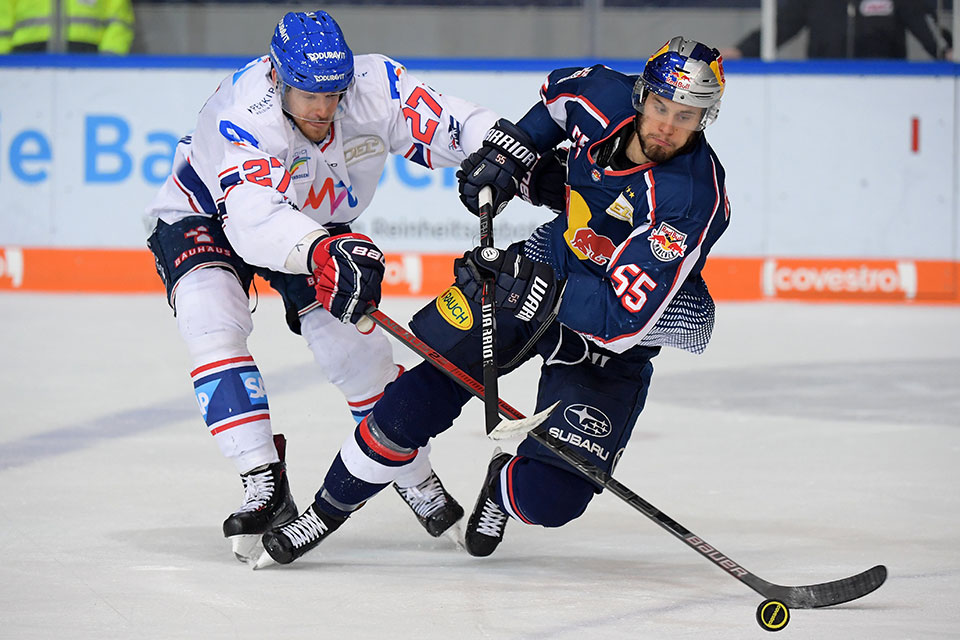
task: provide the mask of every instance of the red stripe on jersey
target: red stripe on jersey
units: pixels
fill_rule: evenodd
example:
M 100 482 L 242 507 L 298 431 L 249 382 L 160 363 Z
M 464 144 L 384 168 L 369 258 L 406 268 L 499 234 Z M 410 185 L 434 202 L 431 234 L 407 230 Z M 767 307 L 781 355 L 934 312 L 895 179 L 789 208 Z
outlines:
M 229 168 L 218 174 L 218 178 L 221 178 L 228 174 L 232 172 L 238 172 L 238 166 L 234 166 L 230 168 Z
M 330 127 L 329 139 L 321 148 L 321 153 L 325 151 L 333 142 L 335 137 L 335 127 L 333 122 L 331 122 Z
M 418 451 L 414 450 L 409 454 L 402 454 L 392 450 L 384 446 L 374 438 L 367 423 L 368 419 L 365 417 L 361 422 L 358 428 L 362 439 L 369 448 L 382 457 L 395 462 L 404 462 L 409 461 L 416 457 Z
M 240 418 L 232 422 L 222 425 L 211 430 L 211 435 L 215 435 L 226 430 L 248 423 L 263 420 L 270 420 L 269 412 L 265 414 L 261 414 Z
M 242 362 L 255 362 L 251 355 L 239 357 L 231 358 L 217 361 L 201 366 L 192 371 L 190 375 L 195 376 L 198 374 L 211 369 L 220 367 L 231 364 Z
M 609 118 L 606 117 L 601 110 L 594 105 L 582 95 L 565 93 L 566 94 L 559 94 L 555 97 L 544 102 L 548 105 L 562 98 L 567 98 L 573 100 L 582 104 L 595 118 L 603 123 L 605 127 L 609 125 Z
M 177 178 L 175 174 L 172 174 L 172 177 L 176 185 L 186 196 L 190 205 L 194 212 L 199 213 L 201 212 L 194 202 L 192 195 L 180 182 Z

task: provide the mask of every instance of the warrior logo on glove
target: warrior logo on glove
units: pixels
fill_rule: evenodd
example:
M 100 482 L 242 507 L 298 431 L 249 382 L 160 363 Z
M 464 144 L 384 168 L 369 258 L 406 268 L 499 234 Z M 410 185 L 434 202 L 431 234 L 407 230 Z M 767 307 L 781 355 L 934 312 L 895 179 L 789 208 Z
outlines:
M 311 250 L 316 298 L 328 311 L 342 322 L 357 324 L 371 304 L 378 304 L 381 297 L 381 288 L 385 267 L 384 255 L 366 235 L 354 233 L 320 239 L 315 243 Z
M 544 322 L 553 309 L 554 301 L 558 296 L 556 276 L 551 266 L 526 258 L 514 246 L 504 251 L 489 247 L 472 249 L 456 260 L 454 264 L 457 285 L 466 296 L 481 304 L 483 280 L 489 277 L 496 279 L 495 304 L 498 311 L 509 311 L 520 320 Z

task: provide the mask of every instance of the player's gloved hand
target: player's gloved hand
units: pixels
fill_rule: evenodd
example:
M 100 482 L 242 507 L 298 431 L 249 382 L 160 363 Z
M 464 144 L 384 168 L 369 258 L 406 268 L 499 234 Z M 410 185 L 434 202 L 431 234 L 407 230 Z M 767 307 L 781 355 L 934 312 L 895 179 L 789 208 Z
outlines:
M 523 256 L 514 248 L 507 250 L 477 247 L 465 253 L 463 257 L 455 259 L 454 268 L 457 285 L 466 296 L 481 304 L 484 277 L 492 277 L 495 281 L 495 305 L 497 309 L 513 312 L 516 317 L 525 321 L 535 320 L 541 323 L 549 316 L 558 290 L 555 273 L 549 265 L 531 260 Z
M 501 118 L 488 131 L 481 147 L 462 162 L 456 175 L 458 179 L 460 198 L 466 208 L 475 215 L 479 215 L 479 206 L 478 197 L 480 189 L 485 186 L 491 186 L 493 193 L 493 214 L 497 215 L 517 192 L 519 181 L 533 168 L 538 156 L 530 136 L 507 120 Z
M 317 300 L 334 316 L 342 322 L 358 323 L 369 305 L 379 303 L 381 296 L 381 285 L 385 269 L 384 255 L 368 236 L 354 233 L 319 239 L 311 249 L 311 259 Z
M 522 199 L 536 206 L 543 205 L 558 213 L 563 212 L 566 207 L 566 190 L 568 149 L 562 148 L 546 152 L 541 156 L 532 169 L 521 180 L 519 186 L 519 194 Z

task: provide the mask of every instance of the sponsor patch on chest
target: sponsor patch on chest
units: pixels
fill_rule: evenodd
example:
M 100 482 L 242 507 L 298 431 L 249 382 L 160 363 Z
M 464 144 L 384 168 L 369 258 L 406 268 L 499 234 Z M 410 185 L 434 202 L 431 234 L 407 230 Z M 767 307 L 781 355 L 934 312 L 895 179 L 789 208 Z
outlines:
M 363 137 L 351 139 L 345 142 L 344 147 L 344 156 L 347 167 L 366 158 L 386 154 L 386 147 L 382 139 L 377 136 L 363 136 Z
M 289 169 L 292 180 L 301 180 L 310 177 L 310 157 L 306 148 L 295 150 Z
M 627 197 L 626 193 L 621 193 L 617 198 L 606 210 L 607 214 L 617 219 L 633 224 L 633 215 L 634 207 Z

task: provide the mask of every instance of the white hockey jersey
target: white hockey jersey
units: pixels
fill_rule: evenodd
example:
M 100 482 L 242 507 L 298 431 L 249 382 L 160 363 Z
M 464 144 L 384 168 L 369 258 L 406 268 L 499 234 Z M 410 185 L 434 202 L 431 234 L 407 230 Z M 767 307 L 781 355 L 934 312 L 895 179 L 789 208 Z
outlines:
M 281 110 L 280 98 L 270 77 L 271 63 L 267 55 L 254 60 L 224 79 L 202 108 L 193 135 L 184 137 L 177 146 L 172 172 L 149 207 L 144 218 L 150 234 L 160 218 L 168 224 L 195 214 L 220 216 L 226 236 L 238 254 L 250 264 L 288 273 L 285 261 L 297 243 L 324 225 L 351 223 L 370 205 L 389 154 L 398 154 L 429 168 L 458 165 L 468 154 L 479 148 L 486 132 L 498 117 L 493 111 L 438 92 L 414 78 L 397 61 L 374 53 L 355 57 L 355 79 L 340 104 L 330 135 L 321 143 L 310 142 Z

